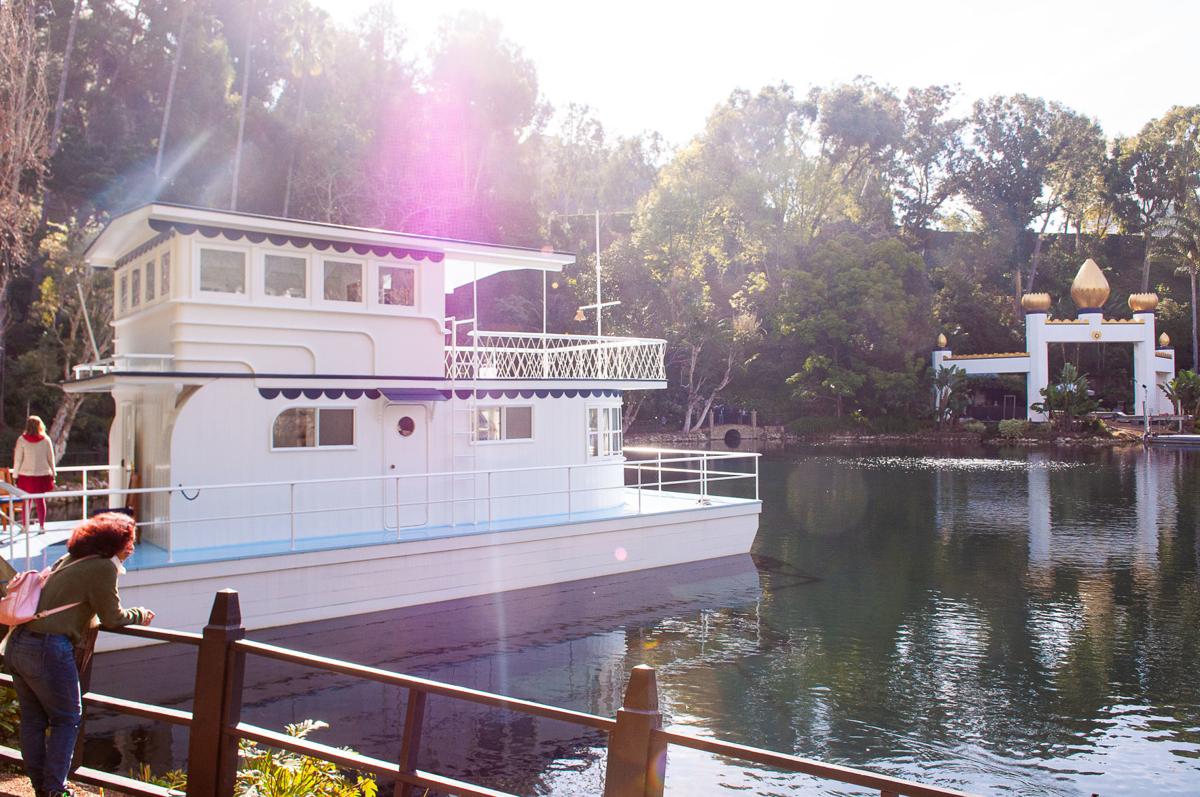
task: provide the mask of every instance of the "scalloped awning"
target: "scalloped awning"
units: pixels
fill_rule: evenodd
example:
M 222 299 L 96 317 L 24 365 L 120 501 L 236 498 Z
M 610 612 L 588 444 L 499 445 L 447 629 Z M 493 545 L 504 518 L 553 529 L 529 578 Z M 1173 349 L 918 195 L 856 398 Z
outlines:
M 621 391 L 610 389 L 581 389 L 551 388 L 510 390 L 444 390 L 428 388 L 370 388 L 258 388 L 259 395 L 266 399 L 284 398 L 294 400 L 302 397 L 309 400 L 328 399 L 336 400 L 343 398 L 354 400 L 361 398 L 374 399 L 385 398 L 391 401 L 446 401 L 453 397 L 463 400 L 471 398 L 473 391 L 477 399 L 522 398 L 615 398 L 621 396 Z
M 275 246 L 291 245 L 300 248 L 311 246 L 318 251 L 332 250 L 344 254 L 351 251 L 360 256 L 371 254 L 380 257 L 410 258 L 417 261 L 428 260 L 433 263 L 441 262 L 445 256 L 443 252 L 377 244 L 355 243 L 287 234 L 276 234 L 243 230 L 234 228 L 192 224 L 151 218 L 147 221 L 151 228 L 160 233 L 166 233 L 172 230 L 181 235 L 199 234 L 207 238 L 223 237 L 227 240 L 236 242 L 244 238 L 251 243 L 258 244 L 268 241 Z

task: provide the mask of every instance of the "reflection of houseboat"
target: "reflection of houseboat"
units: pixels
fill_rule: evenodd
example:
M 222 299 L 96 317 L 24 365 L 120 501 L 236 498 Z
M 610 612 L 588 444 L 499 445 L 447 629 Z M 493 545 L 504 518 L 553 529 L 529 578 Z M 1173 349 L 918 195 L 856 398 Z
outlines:
M 758 500 L 709 497 L 707 485 L 732 473 L 719 454 L 681 458 L 656 452 L 642 465 L 623 456 L 621 410 L 623 390 L 664 387 L 662 340 L 482 331 L 469 319 L 444 319 L 444 294 L 505 270 L 557 272 L 574 259 L 569 255 L 153 203 L 114 219 L 87 251 L 91 265 L 114 268 L 115 355 L 77 368 L 69 391 L 111 392 L 117 405 L 109 453 L 111 484 L 134 488 L 143 540 L 123 582 L 127 600 L 154 606 L 166 624 L 180 629 L 202 625 L 212 591 L 227 586 L 241 590 L 249 626 L 265 627 L 748 552 L 757 527 Z M 697 485 L 662 487 L 663 472 Z

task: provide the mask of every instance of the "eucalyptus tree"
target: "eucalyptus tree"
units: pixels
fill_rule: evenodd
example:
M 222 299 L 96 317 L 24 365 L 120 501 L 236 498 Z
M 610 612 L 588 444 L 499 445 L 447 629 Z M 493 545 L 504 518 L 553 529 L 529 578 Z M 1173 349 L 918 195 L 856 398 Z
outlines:
M 1041 237 L 1057 213 L 1098 177 L 1103 159 L 1103 138 L 1098 124 L 1060 104 L 1020 94 L 1011 96 L 997 96 L 975 102 L 968 127 L 969 142 L 964 185 L 965 196 L 982 217 L 988 229 L 998 235 L 1010 250 L 1014 282 L 1014 302 L 1025 289 L 1032 289 L 1041 252 Z M 1023 240 L 1027 229 L 1037 218 L 1042 220 L 1029 266 L 1026 286 L 1021 280 Z
M 1200 186 L 1200 105 L 1174 107 L 1161 117 L 1148 122 L 1134 138 L 1118 138 L 1113 142 L 1110 168 L 1106 174 L 1106 186 L 1124 232 L 1141 233 L 1144 239 L 1141 291 L 1149 291 L 1153 240 L 1176 212 Z
M 942 208 L 960 189 L 964 163 L 963 134 L 965 120 L 950 116 L 950 108 L 956 93 L 949 87 L 936 85 L 923 88 L 910 88 L 902 102 L 903 136 L 896 154 L 891 183 L 902 229 L 911 237 L 924 240 L 930 224 L 936 221 Z
M 1164 255 L 1169 264 L 1174 266 L 1176 275 L 1188 277 L 1190 289 L 1191 341 L 1192 370 L 1200 373 L 1200 347 L 1198 343 L 1197 281 L 1200 276 L 1200 201 L 1192 200 L 1182 206 L 1171 221 L 1171 230 L 1164 242 Z

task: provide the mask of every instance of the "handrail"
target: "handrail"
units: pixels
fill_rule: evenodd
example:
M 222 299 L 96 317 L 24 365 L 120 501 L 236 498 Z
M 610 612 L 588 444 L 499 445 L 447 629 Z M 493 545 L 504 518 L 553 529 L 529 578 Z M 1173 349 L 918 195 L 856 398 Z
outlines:
M 298 664 L 387 684 L 476 703 L 495 708 L 508 709 L 546 718 L 583 725 L 610 732 L 615 726 L 614 720 L 581 712 L 557 708 L 529 701 L 463 687 L 459 687 L 431 680 L 312 654 L 308 654 L 255 641 L 242 640 L 234 643 L 236 649 L 275 660 Z
M 852 768 L 734 743 L 704 738 L 669 730 L 653 730 L 650 735 L 660 744 L 674 744 L 684 747 L 749 762 L 878 790 L 885 794 L 903 794 L 912 797 L 972 797 L 967 793 L 940 787 L 930 787 L 914 782 L 876 774 Z

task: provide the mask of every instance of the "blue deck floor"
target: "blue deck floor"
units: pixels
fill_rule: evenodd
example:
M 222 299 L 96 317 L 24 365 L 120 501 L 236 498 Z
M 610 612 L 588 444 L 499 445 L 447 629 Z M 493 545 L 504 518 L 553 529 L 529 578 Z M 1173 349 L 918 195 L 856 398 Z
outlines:
M 129 571 L 199 563 L 229 561 L 302 552 L 364 547 L 414 541 L 437 539 L 632 517 L 640 513 L 635 493 L 621 505 L 599 510 L 533 517 L 505 519 L 488 522 L 416 527 L 388 530 L 384 529 L 335 534 L 303 536 L 294 541 L 284 539 L 208 547 L 178 548 L 169 553 L 166 549 L 146 542 L 139 545 L 125 565 Z M 46 534 L 30 537 L 32 559 L 28 567 L 42 567 L 53 562 L 65 553 L 70 524 L 64 523 L 61 529 L 52 527 Z M 643 514 L 658 514 L 696 509 L 701 506 L 695 494 L 647 491 L 643 494 L 641 508 Z M 0 553 L 20 570 L 25 568 L 25 538 L 20 539 L 0 548 Z M 709 500 L 715 505 L 747 503 L 747 499 L 714 497 Z

